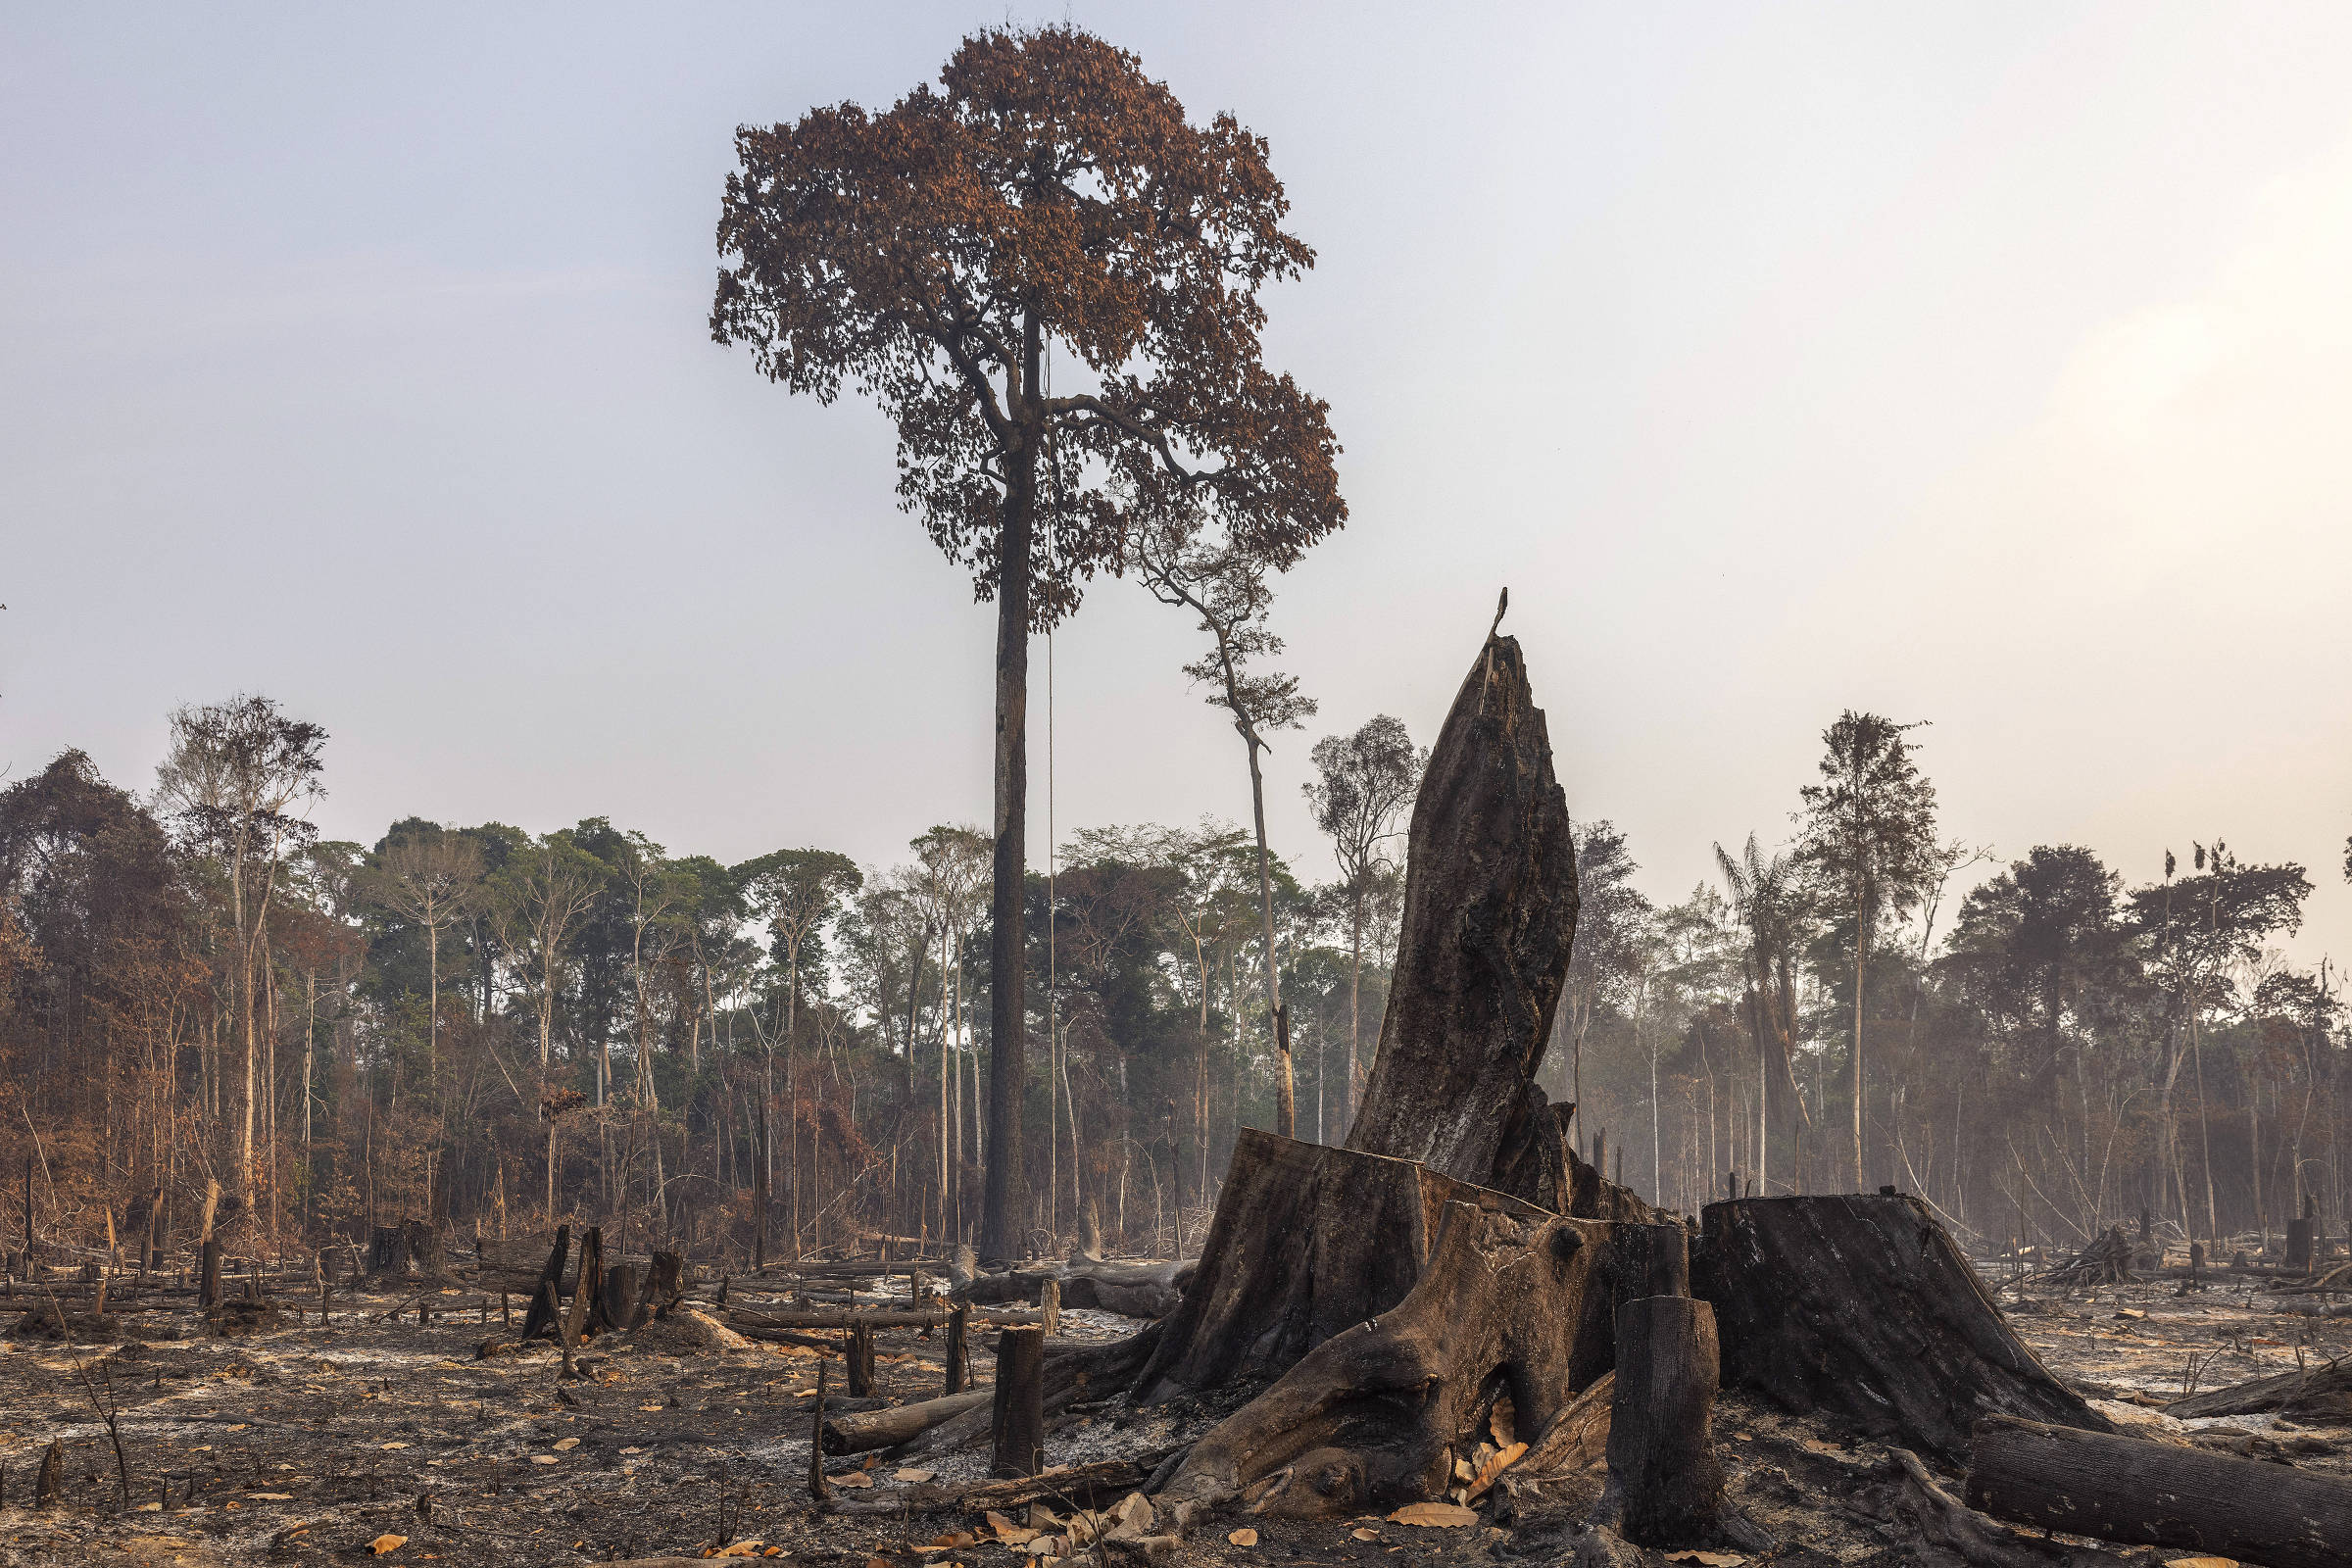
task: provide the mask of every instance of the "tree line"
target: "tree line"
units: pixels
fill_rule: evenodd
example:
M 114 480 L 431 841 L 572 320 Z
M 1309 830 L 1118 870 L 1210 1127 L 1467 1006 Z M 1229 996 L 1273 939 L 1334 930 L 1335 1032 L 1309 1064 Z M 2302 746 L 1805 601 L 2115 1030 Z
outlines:
M 503 1232 L 581 1220 L 755 1263 L 827 1245 L 972 1240 L 995 1145 L 984 1108 L 996 1043 L 990 981 L 992 839 L 970 825 L 932 826 L 897 864 L 869 868 L 825 848 L 784 848 L 736 863 L 671 850 L 601 817 L 538 834 L 505 824 L 398 820 L 371 846 L 320 839 L 308 815 L 325 785 L 325 731 L 260 697 L 174 713 L 170 752 L 144 797 L 111 783 L 76 750 L 0 794 L 0 1030 L 37 1233 L 89 1239 L 196 1225 L 200 1212 L 271 1243 L 317 1244 L 409 1217 Z M 1294 1078 L 1302 1137 L 1342 1137 L 1376 1035 L 1401 897 L 1401 826 L 1424 760 L 1393 717 L 1318 742 L 1308 798 L 1345 873 L 1317 886 L 1263 850 L 1262 832 L 1218 823 L 1090 828 L 1024 879 L 1023 1243 L 1065 1237 L 1173 1249 L 1192 1240 L 1238 1128 L 1273 1124 Z
M 320 839 L 308 817 L 326 780 L 324 729 L 249 696 L 173 714 L 170 750 L 144 797 L 108 782 L 78 751 L 0 793 L 0 1040 L 34 1234 L 90 1240 L 191 1228 L 203 1210 L 269 1243 L 316 1245 L 406 1217 L 506 1233 L 577 1220 L 752 1264 L 827 1246 L 975 1239 L 993 1158 L 986 1087 L 996 1064 L 990 835 L 971 825 L 934 825 L 885 867 L 820 848 L 781 849 L 736 863 L 671 850 L 601 817 L 548 831 L 402 819 L 370 846 Z M 2311 1202 L 2343 1214 L 2346 1036 L 2332 969 L 2297 970 L 2273 946 L 2296 925 L 2311 882 L 2300 865 L 2248 863 L 2217 839 L 2136 887 L 2080 846 L 2043 846 L 1953 894 L 1987 853 L 1940 837 L 1914 727 L 1849 711 L 1827 730 L 1818 779 L 1797 791 L 1787 845 L 1716 846 L 1717 876 L 1671 905 L 1644 896 L 1627 838 L 1605 818 L 1577 826 L 1580 921 L 1545 1074 L 1554 1098 L 1578 1102 L 1581 1148 L 1653 1200 L 1688 1210 L 1717 1195 L 1903 1187 L 1983 1240 L 2082 1236 L 2142 1211 L 2207 1239 L 2277 1226 Z M 1388 715 L 1314 743 L 1305 798 L 1340 875 L 1318 884 L 1264 849 L 1259 823 L 1090 827 L 1024 875 L 1021 1242 L 1183 1250 L 1196 1243 L 1238 1129 L 1280 1126 L 1287 1094 L 1298 1137 L 1344 1140 L 1377 1041 L 1402 905 L 1404 832 L 1426 754 Z
M 2352 1102 L 2339 975 L 2287 963 L 2277 944 L 2298 928 L 2312 882 L 2302 864 L 2248 862 L 2219 838 L 2162 855 L 2163 874 L 2137 886 L 2081 845 L 2037 845 L 2011 861 L 1938 833 L 1935 788 L 1922 771 L 1917 727 L 1850 710 L 1826 731 L 1817 780 L 1798 790 L 1786 844 L 1715 845 L 1716 877 L 1671 905 L 1652 902 L 1632 884 L 1637 862 L 1624 835 L 1603 819 L 1579 829 L 1583 909 L 1553 1071 L 1560 1095 L 1581 1099 L 1587 1139 L 1606 1127 L 1623 1178 L 1664 1202 L 1687 1209 L 1732 1191 L 1775 1193 L 1894 1186 L 1921 1195 L 1982 1244 L 2085 1241 L 2113 1223 L 2142 1220 L 2199 1240 L 2277 1230 L 2312 1205 L 2342 1222 Z

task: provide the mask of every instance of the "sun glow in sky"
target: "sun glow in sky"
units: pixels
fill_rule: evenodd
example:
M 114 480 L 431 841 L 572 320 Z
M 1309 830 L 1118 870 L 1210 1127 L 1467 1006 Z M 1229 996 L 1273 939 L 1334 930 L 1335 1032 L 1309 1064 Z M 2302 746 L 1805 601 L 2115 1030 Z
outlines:
M 2036 843 L 2086 843 L 2136 882 L 2197 839 L 2308 865 L 2319 888 L 2296 957 L 2352 952 L 2351 616 L 2352 9 L 2141 6 L 1278 7 L 1075 5 L 1070 18 L 1138 52 L 1199 118 L 1226 108 L 1267 138 L 1318 269 L 1270 295 L 1269 359 L 1332 401 L 1353 521 L 1281 584 L 1277 625 L 1322 716 L 1272 760 L 1276 848 L 1329 875 L 1297 793 L 1311 737 L 1390 710 L 1430 739 L 1505 583 L 1575 814 L 1616 818 L 1659 898 L 1701 878 L 1713 841 L 1783 837 L 1826 725 L 1846 706 L 1921 719 L 1948 833 L 2015 858 Z M 325 828 L 370 842 L 400 814 L 550 828 L 594 812 L 723 859 L 812 842 L 882 862 L 930 822 L 987 817 L 991 614 L 893 504 L 890 431 L 870 407 L 794 400 L 707 337 L 712 231 L 733 127 L 846 98 L 887 104 L 1003 11 L 946 6 L 315 10 L 6 7 L 0 31 L 0 761 L 20 776 L 78 744 L 117 781 L 146 787 L 172 705 L 261 689 L 331 730 Z M 1192 628 L 1131 585 L 1102 583 L 1054 645 L 1054 825 L 1246 815 L 1240 747 L 1181 677 Z M 1036 659 L 1033 848 L 1046 849 L 1046 649 Z

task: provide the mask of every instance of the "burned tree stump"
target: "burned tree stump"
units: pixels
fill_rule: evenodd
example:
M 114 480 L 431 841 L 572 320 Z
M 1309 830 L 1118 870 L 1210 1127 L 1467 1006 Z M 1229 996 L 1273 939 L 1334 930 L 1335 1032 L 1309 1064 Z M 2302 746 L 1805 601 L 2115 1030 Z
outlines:
M 968 1326 L 968 1309 L 960 1303 L 950 1310 L 946 1327 L 948 1340 L 945 1348 L 945 1396 L 952 1396 L 965 1392 L 970 1384 L 967 1344 Z
M 618 1262 L 605 1271 L 603 1286 L 598 1304 L 600 1317 L 608 1329 L 623 1332 L 636 1328 L 642 1323 L 638 1265 Z
M 570 1229 L 568 1225 L 558 1226 L 550 1252 L 540 1272 L 525 1318 L 520 1337 L 526 1343 L 555 1330 L 563 1277 L 570 1250 Z
M 687 1281 L 685 1258 L 678 1252 L 655 1251 L 651 1256 L 642 1286 L 641 1304 L 646 1316 L 662 1317 L 683 1298 Z M 724 1305 L 724 1284 L 722 1280 L 719 1299 Z
M 1645 1546 L 1682 1545 L 1704 1540 L 1715 1532 L 1725 1477 L 1713 1451 L 1711 1420 L 1719 1374 L 1715 1319 L 1710 1304 L 1683 1296 L 1653 1296 L 1625 1301 L 1617 1307 L 1617 1362 L 1606 1450 L 1612 1496 L 1620 1511 L 1618 1525 L 1627 1540 Z
M 1236 1376 L 1272 1377 L 1334 1336 L 1379 1316 L 1403 1299 L 1422 1276 L 1443 1213 L 1449 1202 L 1534 1214 L 1535 1207 L 1400 1159 L 1297 1142 L 1255 1129 L 1241 1131 L 1200 1261 L 1134 1388 L 1143 1403 L 1222 1385 Z
M 1417 1282 L 1400 1302 L 1324 1341 L 1253 1400 L 1200 1440 L 1162 1493 L 1189 1516 L 1239 1494 L 1256 1510 L 1296 1517 L 1329 1517 L 1439 1494 L 1450 1481 L 1457 1449 L 1476 1444 L 1499 1396 L 1508 1393 L 1518 1433 L 1540 1448 L 1580 1389 L 1605 1375 L 1613 1358 L 1611 1226 L 1552 1216 L 1491 1193 L 1488 1203 L 1450 1201 L 1439 1219 L 1437 1241 Z
M 200 1245 L 198 1299 L 198 1306 L 208 1308 L 219 1306 L 221 1301 L 222 1245 L 218 1238 L 209 1237 Z
M 2007 1326 L 1984 1285 L 1925 1206 L 1912 1197 L 1854 1196 L 1746 1199 L 1711 1204 L 1704 1209 L 1702 1244 L 1692 1263 L 1693 1293 L 1716 1308 L 1724 1384 L 1755 1388 L 1793 1413 L 1834 1412 L 1872 1437 L 1960 1462 L 1968 1452 L 1970 1428 L 1980 1416 L 2012 1415 L 2093 1431 L 2112 1431 L 2111 1425 L 2056 1380 Z
M 2339 1479 L 2203 1450 L 1996 1416 L 1978 1423 L 1966 1493 L 1967 1504 L 2001 1519 L 2120 1543 L 2183 1548 L 2279 1568 L 2338 1568 L 2352 1560 L 2352 1486 Z
M 579 1255 L 572 1295 L 571 1325 L 575 1342 L 609 1325 L 604 1316 L 604 1298 L 606 1270 L 603 1254 L 601 1226 L 588 1226 L 580 1237 Z
M 993 1449 L 991 1475 L 1000 1478 L 1034 1476 L 1042 1468 L 1044 1430 L 1043 1386 L 1045 1333 L 1041 1327 L 1009 1327 L 1001 1331 L 997 1353 L 996 1381 L 993 1398 Z
M 847 1347 L 847 1378 L 849 1393 L 853 1397 L 870 1397 L 874 1391 L 874 1351 L 873 1331 L 870 1323 L 857 1322 L 850 1329 Z
M 1440 732 L 1411 817 L 1403 923 L 1376 1060 L 1346 1145 L 1350 1151 L 1415 1161 L 1457 1181 L 1503 1190 L 1556 1211 L 1564 1209 L 1560 1127 L 1534 1082 L 1566 975 L 1578 906 L 1572 834 L 1563 793 L 1554 776 L 1544 713 L 1536 706 L 1517 640 L 1490 633 Z

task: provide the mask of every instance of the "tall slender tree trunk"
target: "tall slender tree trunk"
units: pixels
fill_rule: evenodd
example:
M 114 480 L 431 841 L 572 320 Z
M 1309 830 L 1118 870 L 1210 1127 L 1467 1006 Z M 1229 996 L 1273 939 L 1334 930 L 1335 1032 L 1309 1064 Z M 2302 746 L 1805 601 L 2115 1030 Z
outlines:
M 1032 418 L 1042 354 L 1042 327 L 1033 309 L 1025 318 L 1021 384 L 1006 401 L 1016 419 L 1013 450 L 1005 458 L 1006 482 L 998 548 L 998 622 L 994 803 L 994 850 L 990 965 L 991 1058 L 980 1254 L 990 1260 L 1007 1260 L 1014 1256 L 1025 1202 L 1021 1115 L 1025 1071 L 1025 919 L 1026 690 L 1031 611 L 1030 556 L 1042 418 Z
M 1856 1192 L 1868 1190 L 1864 1162 L 1864 1114 L 1863 1062 L 1865 971 L 1870 942 L 1871 911 L 1858 901 L 1851 1084 L 1852 1094 L 1852 1152 Z
M 1277 1133 L 1286 1138 L 1296 1138 L 1295 1084 L 1287 1016 L 1280 993 L 1279 962 L 1272 908 L 1270 874 L 1258 740 L 1252 730 L 1237 722 L 1246 742 L 1251 786 L 1256 845 L 1266 992 L 1277 1057 Z

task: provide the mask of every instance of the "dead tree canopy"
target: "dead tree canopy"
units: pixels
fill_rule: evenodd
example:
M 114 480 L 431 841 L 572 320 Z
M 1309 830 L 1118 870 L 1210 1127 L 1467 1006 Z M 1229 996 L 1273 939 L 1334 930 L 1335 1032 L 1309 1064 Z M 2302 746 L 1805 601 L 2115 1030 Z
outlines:
M 2008 1415 L 2101 1432 L 2112 1426 L 2055 1379 L 2009 1328 L 1975 1273 L 1923 1203 L 1907 1196 L 1854 1195 L 1739 1200 L 1707 1205 L 1692 1270 L 1693 1293 L 1716 1306 L 1725 1385 L 1754 1387 L 1793 1413 L 1834 1412 L 1876 1439 L 1927 1450 L 1954 1464 L 1966 1460 L 1972 1425 L 1982 1416 Z
M 1544 714 L 1536 706 L 1516 638 L 1490 634 L 1459 692 L 1432 753 L 1409 830 L 1404 917 L 1377 1058 L 1347 1145 L 1352 1151 L 1417 1161 L 1444 1177 L 1511 1192 L 1555 1211 L 1566 1207 L 1559 1191 L 1565 1164 L 1560 1126 L 1535 1083 L 1566 974 L 1579 906 L 1572 838 L 1565 798 L 1555 777 Z

